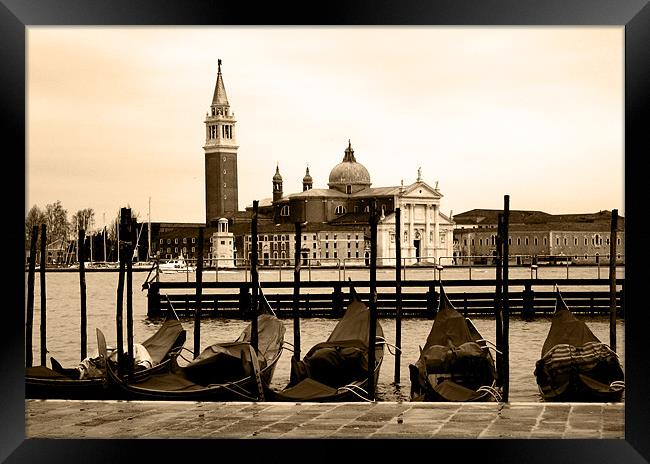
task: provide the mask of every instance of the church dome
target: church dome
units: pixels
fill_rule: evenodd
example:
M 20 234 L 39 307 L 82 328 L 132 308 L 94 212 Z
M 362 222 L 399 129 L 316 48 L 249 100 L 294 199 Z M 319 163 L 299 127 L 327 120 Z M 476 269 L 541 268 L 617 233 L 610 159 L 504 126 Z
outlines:
M 328 186 L 346 193 L 353 193 L 365 189 L 371 185 L 370 176 L 367 169 L 361 164 L 357 162 L 354 156 L 354 152 L 349 141 L 349 145 L 345 152 L 343 161 L 335 166 L 330 172 Z

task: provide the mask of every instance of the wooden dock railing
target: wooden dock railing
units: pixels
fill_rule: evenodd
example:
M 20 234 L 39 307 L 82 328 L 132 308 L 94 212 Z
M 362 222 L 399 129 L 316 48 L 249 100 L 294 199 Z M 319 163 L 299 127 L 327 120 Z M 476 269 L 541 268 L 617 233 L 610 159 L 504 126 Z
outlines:
M 555 301 L 554 284 L 559 287 L 568 306 L 574 313 L 608 314 L 610 307 L 609 279 L 509 279 L 509 312 L 529 319 L 540 314 L 550 315 L 554 310 Z M 351 283 L 365 302 L 369 300 L 369 281 L 314 281 L 302 282 L 298 302 L 300 317 L 340 317 L 347 305 Z M 201 305 L 202 317 L 216 317 L 242 319 L 250 318 L 251 282 L 201 282 Z M 479 280 L 444 280 L 444 286 L 453 305 L 466 316 L 494 316 L 495 279 Z M 148 317 L 162 317 L 171 304 L 179 315 L 188 316 L 193 314 L 197 304 L 196 282 L 149 282 L 148 287 Z M 435 317 L 438 302 L 439 280 L 412 280 L 401 282 L 401 317 Z M 262 282 L 261 289 L 279 318 L 291 318 L 294 301 L 293 282 Z M 379 318 L 394 318 L 396 311 L 395 280 L 377 281 L 377 307 Z M 624 316 L 624 279 L 618 279 L 616 295 L 617 311 L 620 316 Z

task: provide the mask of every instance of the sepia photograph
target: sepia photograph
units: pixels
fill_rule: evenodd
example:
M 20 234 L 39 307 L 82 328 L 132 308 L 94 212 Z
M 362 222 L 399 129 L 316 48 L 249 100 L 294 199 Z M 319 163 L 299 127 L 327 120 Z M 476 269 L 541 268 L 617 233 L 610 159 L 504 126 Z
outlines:
M 630 372 L 626 318 L 626 29 L 620 25 L 468 26 L 253 26 L 33 25 L 25 28 L 24 387 L 25 439 L 200 439 L 283 443 L 311 439 L 461 439 L 594 440 L 626 440 L 626 378 Z

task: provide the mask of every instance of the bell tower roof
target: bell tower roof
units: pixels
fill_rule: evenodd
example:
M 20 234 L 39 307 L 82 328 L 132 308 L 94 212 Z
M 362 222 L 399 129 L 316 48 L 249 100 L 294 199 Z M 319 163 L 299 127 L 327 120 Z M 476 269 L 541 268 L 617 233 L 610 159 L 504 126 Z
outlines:
M 221 59 L 218 59 L 218 72 L 217 79 L 213 96 L 212 106 L 229 106 L 221 70 Z

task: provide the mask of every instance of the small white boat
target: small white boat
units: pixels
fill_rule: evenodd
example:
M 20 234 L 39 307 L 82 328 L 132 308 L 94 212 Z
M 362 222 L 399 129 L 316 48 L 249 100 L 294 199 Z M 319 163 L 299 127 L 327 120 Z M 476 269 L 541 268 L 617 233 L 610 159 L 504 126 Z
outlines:
M 159 265 L 160 272 L 165 273 L 190 272 L 196 272 L 196 266 L 188 262 L 181 253 L 178 258 L 173 258 Z

